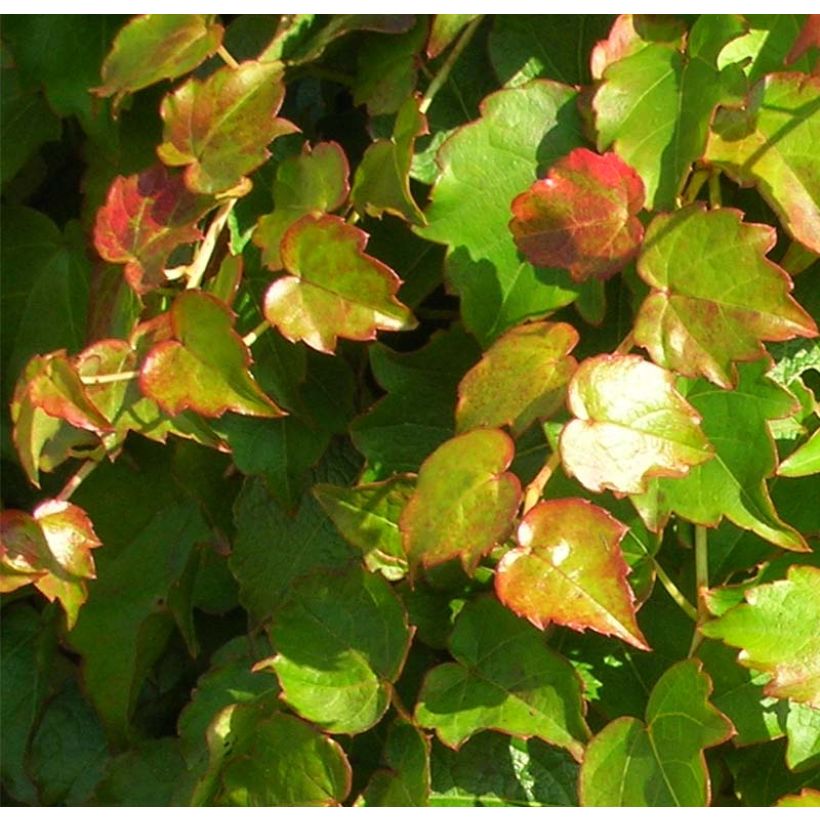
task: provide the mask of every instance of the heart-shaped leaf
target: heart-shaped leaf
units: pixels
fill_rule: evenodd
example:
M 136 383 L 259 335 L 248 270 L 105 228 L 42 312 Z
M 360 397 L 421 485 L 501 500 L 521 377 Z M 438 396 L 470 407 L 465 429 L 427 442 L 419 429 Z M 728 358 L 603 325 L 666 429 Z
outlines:
M 569 354 L 578 342 L 578 332 L 566 323 L 536 322 L 515 327 L 498 339 L 471 370 L 464 377 L 459 385 L 459 399 L 456 409 L 456 430 L 462 432 L 478 427 L 494 427 L 509 426 L 514 435 L 520 435 L 537 419 L 544 420 L 557 411 L 564 401 L 567 384 L 577 366 L 576 360 Z
M 185 183 L 191 191 L 209 194 L 246 191 L 249 183 L 245 175 L 256 169 L 270 156 L 266 146 L 278 137 L 299 130 L 291 122 L 276 117 L 284 96 L 281 64 L 250 61 L 241 64 L 236 69 L 226 66 L 213 73 L 205 80 L 191 79 L 163 100 L 160 113 L 164 121 L 163 143 L 157 149 L 160 159 L 168 166 L 186 166 Z
M 563 466 L 588 489 L 599 492 L 606 488 L 622 493 L 642 492 L 648 478 L 656 475 L 683 476 L 694 466 L 712 458 L 711 446 L 699 427 L 700 417 L 675 389 L 673 374 L 636 356 L 603 355 L 584 360 L 570 383 L 568 394 L 569 409 L 577 416 L 564 427 L 559 441 Z
M 166 412 L 173 416 L 189 408 L 204 416 L 217 417 L 229 410 L 247 415 L 274 417 L 284 414 L 262 391 L 250 374 L 251 355 L 247 347 L 233 329 L 234 318 L 230 310 L 216 298 L 206 293 L 189 290 L 178 295 L 170 310 L 170 321 L 173 338 L 161 341 L 150 350 L 142 366 L 140 377 L 140 388 Z
M 654 219 L 649 227 L 638 263 L 638 273 L 653 289 L 639 310 L 634 329 L 636 342 L 647 349 L 655 363 L 688 376 L 702 375 L 727 389 L 737 384 L 734 362 L 751 360 L 766 355 L 761 340 L 780 341 L 800 336 L 813 338 L 817 333 L 816 324 L 790 295 L 791 283 L 787 272 L 765 257 L 774 246 L 777 232 L 769 226 L 743 223 L 740 211 L 722 208 L 708 211 L 698 204 Z
M 509 226 L 519 250 L 534 266 L 567 268 L 575 281 L 582 282 L 590 278 L 607 279 L 620 270 L 637 254 L 643 235 L 643 226 L 636 216 L 644 202 L 644 185 L 637 173 L 614 153 L 599 155 L 584 148 L 578 148 L 552 166 L 547 176 L 539 180 L 512 201 L 513 219 Z
M 459 556 L 467 572 L 473 572 L 480 559 L 505 537 L 510 529 L 521 498 L 521 489 L 518 477 L 507 471 L 514 454 L 513 441 L 498 429 L 479 429 L 465 433 L 446 442 L 424 461 L 419 471 L 417 486 L 400 519 L 404 547 L 412 571 L 417 565 L 432 566 Z
M 265 293 L 264 312 L 266 319 L 291 341 L 302 341 L 321 352 L 332 353 L 339 337 L 360 341 L 374 339 L 377 331 L 410 329 L 416 325 L 412 313 L 395 296 L 401 281 L 393 270 L 364 252 L 368 235 L 337 217 L 307 215 L 290 227 L 282 239 L 280 247 L 283 264 L 289 275 L 276 280 Z
M 634 597 L 625 577 L 629 571 L 619 544 L 627 532 L 626 527 L 602 509 L 581 498 L 540 502 L 524 518 L 518 529 L 518 547 L 505 554 L 496 569 L 496 591 L 501 601 L 520 616 L 525 617 L 541 629 L 553 622 L 581 631 L 589 628 L 605 635 L 613 635 L 641 649 L 650 649 L 635 620 Z

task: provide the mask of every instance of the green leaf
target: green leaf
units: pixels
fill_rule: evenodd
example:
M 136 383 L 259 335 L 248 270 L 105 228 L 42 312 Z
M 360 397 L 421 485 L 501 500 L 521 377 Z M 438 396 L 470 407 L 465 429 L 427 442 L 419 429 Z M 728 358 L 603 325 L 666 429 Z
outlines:
M 508 611 L 492 598 L 481 597 L 467 604 L 458 617 L 450 642 L 450 650 L 457 663 L 440 664 L 428 673 L 417 703 L 415 717 L 420 726 L 434 728 L 441 742 L 455 749 L 476 733 L 486 728 L 523 738 L 536 737 L 567 750 L 577 759 L 581 759 L 588 730 L 584 721 L 581 683 L 565 660 L 546 647 L 540 632 Z
M 365 564 L 371 572 L 380 572 L 390 581 L 402 579 L 407 571 L 407 559 L 404 552 L 399 524 L 400 516 L 415 488 L 415 477 L 399 475 L 382 482 L 347 488 L 328 484 L 318 484 L 313 487 L 313 493 L 342 536 L 351 544 L 362 552 Z
M 820 761 L 820 710 L 809 705 L 791 702 L 786 723 L 786 731 L 788 739 L 786 758 L 787 765 L 790 769 L 798 772 L 816 767 Z
M 655 218 L 648 229 L 637 272 L 653 289 L 639 310 L 634 329 L 636 342 L 647 349 L 655 363 L 691 377 L 702 375 L 726 389 L 736 385 L 735 362 L 752 360 L 764 356 L 763 340 L 781 341 L 799 336 L 812 337 L 817 334 L 816 324 L 790 295 L 791 280 L 785 271 L 765 257 L 776 242 L 776 232 L 771 226 L 743 223 L 741 212 L 731 209 L 708 210 L 699 204 Z
M 744 666 L 769 673 L 774 677 L 765 687 L 765 693 L 820 708 L 820 569 L 810 566 L 793 565 L 789 570 L 787 579 L 759 586 L 747 591 L 745 603 L 731 609 L 719 619 L 708 622 L 701 627 L 702 634 L 743 649 L 737 660 Z
M 807 788 L 802 790 L 799 795 L 788 795 L 780 798 L 775 805 L 778 807 L 820 807 L 820 790 Z
M 192 70 L 215 52 L 222 42 L 223 27 L 214 21 L 214 15 L 187 15 L 155 14 L 136 17 L 119 31 L 112 47 L 102 66 L 102 85 L 95 89 L 95 93 L 102 97 L 115 96 L 115 107 L 125 95 L 149 86 L 164 79 L 173 79 Z
M 687 398 L 702 417 L 702 430 L 715 447 L 715 457 L 709 462 L 693 468 L 689 475 L 673 481 L 662 478 L 653 483 L 646 495 L 633 498 L 638 510 L 652 529 L 660 528 L 672 512 L 700 525 L 716 526 L 724 516 L 739 527 L 751 530 L 761 537 L 786 549 L 806 551 L 804 536 L 779 518 L 764 480 L 773 473 L 776 465 L 776 451 L 767 426 L 768 419 L 785 417 L 793 412 L 794 400 L 791 395 L 764 375 L 766 364 L 760 362 L 740 366 L 738 390 L 724 391 L 701 379 L 688 388 Z
M 378 722 L 389 706 L 392 687 L 400 672 L 409 648 L 411 637 L 404 606 L 384 579 L 356 567 L 342 575 L 324 574 L 308 577 L 300 583 L 287 603 L 277 611 L 270 633 L 277 654 L 270 660 L 282 687 L 282 698 L 302 716 L 331 733 L 356 734 L 365 731 Z
M 400 526 L 411 571 L 420 564 L 429 567 L 459 557 L 466 571 L 472 574 L 481 558 L 508 534 L 521 499 L 521 486 L 517 477 L 506 471 L 512 461 L 514 450 L 513 441 L 498 429 L 478 429 L 463 434 L 444 443 L 421 465 L 416 488 L 401 516 Z
M 703 750 L 726 741 L 733 733 L 732 725 L 708 700 L 712 688 L 710 680 L 701 670 L 699 662 L 690 660 L 673 665 L 652 689 L 646 712 L 646 724 L 632 717 L 621 718 L 609 724 L 589 742 L 581 769 L 580 791 L 582 806 L 707 806 L 710 800 L 710 783 Z
M 778 475 L 790 477 L 802 477 L 820 473 L 820 431 L 815 430 L 810 439 L 788 456 L 779 466 L 777 470 Z
M 436 14 L 431 25 L 425 53 L 430 60 L 434 59 L 438 56 L 455 40 L 466 25 L 479 15 L 470 14 Z
M 337 217 L 306 215 L 290 227 L 283 237 L 280 247 L 282 262 L 289 275 L 277 279 L 266 292 L 264 300 L 264 315 L 290 342 L 303 341 L 311 347 L 324 353 L 334 353 L 338 337 L 361 341 L 375 339 L 377 330 L 407 330 L 417 326 L 412 312 L 395 297 L 401 281 L 394 271 L 365 252 L 368 235 Z
M 603 72 L 603 80 L 593 99 L 599 153 L 614 145 L 614 151 L 640 174 L 645 186 L 648 209 L 672 208 L 693 163 L 703 156 L 713 111 L 719 104 L 736 101 L 737 72 L 731 66 L 722 72 L 717 67 L 718 55 L 725 44 L 745 33 L 746 28 L 740 17 L 729 15 L 703 15 L 694 24 L 683 48 L 683 41 L 648 42 L 644 47 L 609 63 Z M 654 128 L 646 128 L 649 121 L 656 124 Z
M 600 492 L 605 488 L 624 493 L 638 493 L 645 489 L 647 479 L 657 475 L 680 476 L 712 457 L 711 445 L 701 431 L 699 415 L 674 388 L 674 375 L 636 356 L 604 355 L 584 360 L 569 384 L 568 405 L 576 417 L 563 428 L 560 440 L 560 450 L 564 468 L 590 490 Z
M 459 400 L 456 409 L 456 428 L 459 433 L 481 426 L 494 427 L 509 426 L 513 435 L 521 435 L 534 421 L 547 419 L 555 413 L 564 402 L 566 386 L 577 366 L 577 361 L 569 354 L 578 342 L 578 332 L 566 323 L 535 322 L 516 327 L 508 331 L 489 348 L 479 363 L 464 376 L 458 388 Z
M 229 308 L 213 296 L 202 292 L 188 290 L 178 295 L 171 306 L 170 319 L 172 338 L 160 341 L 151 348 L 141 368 L 140 386 L 144 393 L 172 416 L 190 408 L 203 416 L 218 417 L 228 410 L 247 415 L 274 417 L 284 414 L 271 399 L 265 395 L 249 373 L 251 356 L 247 347 L 232 327 L 234 318 Z
M 500 91 L 487 97 L 481 105 L 481 118 L 457 130 L 437 153 L 441 171 L 431 193 L 431 203 L 425 213 L 429 225 L 415 230 L 426 239 L 448 245 L 445 276 L 461 298 L 464 323 L 484 346 L 509 328 L 526 319 L 541 317 L 571 302 L 576 296 L 567 273 L 551 270 L 538 270 L 520 258 L 507 226 L 510 219 L 509 202 L 536 179 L 538 173 L 580 144 L 581 125 L 576 108 L 576 92 L 571 88 L 547 81 L 534 81 L 521 88 Z
M 349 169 L 347 158 L 341 146 L 334 142 L 319 142 L 311 149 L 310 144 L 305 142 L 301 155 L 289 157 L 278 165 L 273 186 L 274 212 L 260 218 L 253 236 L 253 241 L 262 251 L 262 263 L 272 270 L 282 269 L 280 250 L 281 240 L 287 229 L 302 217 L 310 213 L 326 213 L 336 210 L 346 201 L 350 188 L 348 181 Z
M 565 499 L 538 503 L 524 518 L 518 528 L 517 539 L 520 546 L 506 553 L 496 568 L 495 584 L 498 597 L 507 607 L 543 630 L 552 622 L 580 631 L 590 628 L 604 635 L 613 635 L 641 649 L 650 649 L 635 620 L 634 596 L 625 578 L 629 572 L 619 545 L 627 529 L 604 510 L 582 499 Z
M 291 122 L 276 117 L 284 96 L 281 64 L 247 61 L 235 69 L 225 65 L 203 81 L 193 77 L 162 101 L 161 113 L 164 123 L 163 142 L 157 149 L 160 159 L 168 166 L 186 166 L 185 183 L 191 191 L 209 194 L 247 192 L 249 183 L 245 176 L 263 164 L 270 156 L 266 146 L 275 139 L 298 130 Z
M 740 110 L 729 108 L 721 109 L 715 119 L 706 152 L 706 160 L 727 173 L 743 186 L 755 185 L 777 214 L 787 232 L 815 253 L 820 253 L 820 187 L 812 155 L 812 147 L 816 140 L 818 116 L 820 109 L 820 78 L 795 72 L 770 74 L 763 78 L 750 92 L 747 106 Z

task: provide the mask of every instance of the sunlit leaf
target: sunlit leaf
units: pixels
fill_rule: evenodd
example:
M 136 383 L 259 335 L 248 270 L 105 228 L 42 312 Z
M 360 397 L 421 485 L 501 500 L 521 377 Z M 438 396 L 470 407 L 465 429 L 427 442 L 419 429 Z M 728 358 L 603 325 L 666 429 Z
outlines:
M 788 739 L 786 758 L 787 765 L 791 770 L 799 772 L 815 768 L 820 761 L 820 709 L 804 703 L 790 702 L 788 716 L 786 720 L 786 732 Z
M 808 441 L 803 444 L 779 465 L 777 471 L 778 475 L 790 477 L 801 477 L 820 473 L 820 431 L 816 430 Z
M 776 804 L 777 807 L 820 807 L 820 790 L 808 788 L 804 788 L 799 794 L 781 797 Z

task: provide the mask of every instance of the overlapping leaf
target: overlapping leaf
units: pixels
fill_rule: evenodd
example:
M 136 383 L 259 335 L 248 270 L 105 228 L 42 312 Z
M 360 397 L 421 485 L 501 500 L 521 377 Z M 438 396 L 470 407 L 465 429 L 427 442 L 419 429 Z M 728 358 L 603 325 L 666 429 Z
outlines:
M 812 318 L 790 297 L 791 281 L 785 271 L 765 257 L 776 241 L 776 232 L 770 226 L 744 223 L 740 212 L 732 209 L 706 210 L 698 204 L 654 219 L 648 230 L 638 265 L 638 273 L 653 289 L 641 307 L 634 328 L 636 342 L 646 348 L 656 363 L 690 377 L 702 374 L 720 386 L 731 387 L 736 383 L 734 362 L 755 359 L 765 354 L 761 340 L 780 341 L 800 336 L 813 337 L 818 331 Z
M 816 253 L 820 253 L 820 179 L 813 155 L 820 133 L 820 77 L 794 72 L 769 74 L 751 91 L 746 109 L 725 108 L 717 113 L 706 151 L 706 160 L 724 170 L 742 185 L 755 185 L 778 215 L 784 228 L 796 239 Z
M 820 807 L 820 790 L 808 788 L 804 788 L 799 794 L 793 795 L 787 795 L 780 798 L 776 804 L 777 807 Z
M 456 409 L 456 425 L 459 433 L 481 426 L 494 427 L 509 426 L 514 436 L 523 433 L 535 420 L 548 418 L 563 404 L 567 384 L 577 366 L 576 360 L 569 354 L 578 342 L 578 334 L 571 326 L 563 323 L 535 322 L 513 328 L 497 340 L 487 351 L 479 363 L 466 374 L 459 385 L 459 400 Z
M 434 59 L 446 49 L 456 38 L 464 27 L 478 15 L 469 14 L 436 14 L 431 25 L 426 48 L 427 58 Z
M 820 709 L 804 703 L 790 702 L 788 716 L 786 720 L 786 731 L 788 739 L 786 758 L 786 762 L 790 770 L 801 772 L 815 768 L 820 761 Z
M 710 782 L 703 750 L 727 740 L 734 732 L 731 723 L 708 702 L 712 684 L 697 661 L 688 660 L 674 665 L 665 673 L 652 690 L 647 707 L 645 724 L 632 717 L 619 718 L 608 725 L 589 742 L 581 769 L 580 792 L 582 806 L 707 806 L 710 799 Z
M 513 218 L 510 228 L 519 250 L 534 266 L 567 268 L 575 281 L 582 282 L 590 278 L 606 279 L 619 271 L 637 254 L 643 235 L 643 226 L 636 216 L 643 206 L 644 190 L 640 176 L 614 153 L 599 155 L 584 148 L 578 148 L 552 166 L 547 176 L 539 180 L 512 201 Z
M 712 457 L 711 447 L 699 427 L 699 416 L 674 388 L 674 375 L 636 356 L 604 355 L 585 360 L 577 370 L 569 386 L 568 405 L 576 417 L 564 427 L 560 440 L 562 461 L 567 471 L 589 489 L 598 492 L 606 488 L 623 493 L 635 493 L 644 490 L 649 477 L 660 475 L 680 476 Z
M 339 337 L 362 341 L 375 338 L 377 330 L 400 330 L 415 327 L 415 321 L 410 310 L 395 297 L 401 281 L 393 270 L 364 252 L 368 235 L 337 217 L 307 215 L 290 227 L 283 237 L 280 248 L 283 264 L 289 275 L 276 280 L 265 293 L 264 312 L 266 319 L 291 341 L 302 341 L 319 351 L 333 353 Z
M 820 431 L 816 430 L 808 441 L 803 444 L 779 465 L 777 471 L 778 475 L 790 477 L 801 477 L 820 473 Z
M 157 149 L 160 159 L 168 166 L 185 166 L 185 183 L 191 191 L 212 194 L 247 190 L 248 181 L 245 175 L 256 169 L 270 156 L 266 146 L 278 137 L 298 130 L 292 123 L 276 116 L 283 101 L 284 93 L 281 64 L 249 61 L 234 69 L 226 65 L 202 81 L 194 77 L 164 99 L 160 112 L 164 121 L 163 143 Z
M 625 578 L 629 570 L 621 552 L 620 543 L 626 533 L 626 527 L 603 510 L 582 499 L 564 499 L 539 503 L 525 516 L 518 529 L 518 547 L 506 553 L 497 566 L 495 583 L 498 596 L 505 605 L 543 630 L 551 621 L 583 632 L 587 627 L 605 635 L 613 635 L 641 649 L 650 649 L 635 620 L 634 596 Z
M 810 566 L 793 565 L 789 570 L 787 579 L 756 587 L 746 592 L 746 602 L 731 609 L 720 618 L 704 624 L 700 629 L 706 636 L 719 639 L 742 650 L 737 659 L 742 665 L 770 673 L 773 679 L 765 686 L 765 693 L 782 698 L 788 698 L 820 708 L 820 569 Z
M 459 615 L 450 642 L 450 650 L 457 662 L 438 666 L 428 673 L 419 696 L 415 714 L 416 721 L 422 726 L 435 729 L 440 740 L 454 749 L 476 733 L 488 728 L 525 738 L 535 737 L 568 750 L 576 759 L 580 759 L 588 732 L 584 719 L 580 680 L 566 661 L 546 647 L 540 632 L 508 611 L 492 598 L 482 597 L 467 604 Z
M 411 570 L 419 564 L 431 566 L 459 557 L 467 572 L 472 572 L 481 558 L 507 535 L 520 502 L 521 490 L 519 479 L 507 470 L 514 456 L 514 444 L 506 434 L 496 429 L 478 429 L 460 435 L 443 444 L 420 467 L 416 490 L 401 515 L 400 524 L 404 546 Z

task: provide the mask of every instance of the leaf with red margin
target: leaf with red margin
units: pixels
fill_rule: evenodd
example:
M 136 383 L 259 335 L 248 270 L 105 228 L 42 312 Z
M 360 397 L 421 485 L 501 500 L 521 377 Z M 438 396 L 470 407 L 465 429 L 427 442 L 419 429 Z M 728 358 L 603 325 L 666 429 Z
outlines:
M 236 70 L 226 65 L 203 81 L 193 77 L 163 100 L 160 113 L 164 122 L 163 142 L 157 149 L 158 156 L 168 166 L 186 166 L 185 182 L 190 191 L 210 194 L 229 192 L 239 194 L 246 192 L 250 183 L 246 175 L 264 163 L 270 156 L 267 145 L 275 139 L 298 130 L 293 123 L 276 117 L 284 97 L 281 63 L 243 62 Z
M 340 207 L 345 201 L 350 191 L 348 161 L 342 148 L 336 142 L 323 142 L 315 145 L 312 150 L 306 142 L 301 154 L 284 160 L 278 167 L 273 185 L 274 212 L 259 218 L 252 242 L 262 250 L 262 263 L 272 270 L 279 270 L 283 267 L 280 252 L 281 240 L 288 228 L 302 217 L 310 213 L 328 213 Z
M 647 349 L 655 363 L 689 377 L 703 376 L 726 389 L 737 384 L 736 362 L 758 359 L 767 355 L 761 341 L 783 341 L 799 336 L 813 338 L 817 333 L 815 322 L 789 294 L 792 284 L 787 272 L 765 257 L 774 246 L 778 235 L 771 226 L 743 223 L 741 211 L 724 208 L 709 210 L 699 203 L 678 211 L 657 216 L 649 226 L 637 267 L 640 277 L 654 289 L 639 308 L 634 331 L 636 343 Z
M 808 14 L 804 26 L 793 45 L 785 60 L 785 65 L 791 65 L 812 49 L 820 49 L 820 14 Z
M 0 513 L 0 528 L 2 532 L 2 573 L 0 577 L 0 590 L 5 592 L 31 582 L 51 601 L 58 599 L 65 610 L 69 629 L 75 624 L 79 610 L 88 596 L 86 580 L 95 578 L 95 567 L 90 551 L 101 544 L 86 513 L 79 507 L 64 501 L 50 499 L 38 505 L 31 515 L 18 510 L 7 510 Z M 27 579 L 20 584 L 19 577 Z
M 552 165 L 546 178 L 539 180 L 512 201 L 513 218 L 509 226 L 519 250 L 533 265 L 568 269 L 575 281 L 582 282 L 590 278 L 607 279 L 623 268 L 637 253 L 643 237 L 643 226 L 636 216 L 644 204 L 644 187 L 639 175 L 613 152 L 601 155 L 580 147 Z
M 187 15 L 155 14 L 136 17 L 120 30 L 102 66 L 102 85 L 92 90 L 97 96 L 106 97 L 115 95 L 115 107 L 126 94 L 142 89 L 164 79 L 172 79 L 192 70 L 218 49 L 222 42 L 223 27 L 214 21 L 215 15 Z
M 536 419 L 547 419 L 560 408 L 566 395 L 566 386 L 577 367 L 577 361 L 569 354 L 578 342 L 578 332 L 566 323 L 536 322 L 517 326 L 500 337 L 461 381 L 458 388 L 459 398 L 456 410 L 456 430 L 461 432 L 478 427 L 496 427 L 509 426 L 514 436 L 521 435 Z
M 560 451 L 564 468 L 588 489 L 598 493 L 607 488 L 619 493 L 636 493 L 644 491 L 647 479 L 654 476 L 683 477 L 692 467 L 713 458 L 712 448 L 700 428 L 700 416 L 674 388 L 675 375 L 636 356 L 606 354 L 583 361 L 570 383 L 568 394 L 569 409 L 576 417 L 564 427 L 560 440 Z
M 194 291 L 185 291 L 176 298 L 170 310 L 170 321 L 173 338 L 157 342 L 149 352 L 142 366 L 139 383 L 142 391 L 172 417 L 189 408 L 204 416 L 217 417 L 229 410 L 245 415 L 276 417 L 285 414 L 260 388 L 249 372 L 252 361 L 248 348 L 233 329 L 234 317 L 230 309 L 210 294 Z
M 735 733 L 731 722 L 708 701 L 713 685 L 697 660 L 685 660 L 671 666 L 654 686 L 647 705 L 645 724 L 633 717 L 621 717 L 610 723 L 589 742 L 581 768 L 579 790 L 582 806 L 705 806 L 710 803 L 711 786 L 703 750 L 727 741 Z
M 778 807 L 816 807 L 820 808 L 820 790 L 808 788 L 804 788 L 799 794 L 792 794 L 781 797 L 774 806 Z
M 185 187 L 182 177 L 170 175 L 164 166 L 159 165 L 129 177 L 118 176 L 110 186 L 105 205 L 97 211 L 94 233 L 94 244 L 99 254 L 107 261 L 125 264 L 124 276 L 127 282 L 139 294 L 143 294 L 168 282 L 163 269 L 169 256 L 178 246 L 200 240 L 203 236 L 196 224 L 214 204 L 210 198 L 194 195 Z
M 478 429 L 460 435 L 444 443 L 421 464 L 416 488 L 401 516 L 399 524 L 411 572 L 420 564 L 428 568 L 459 556 L 466 571 L 472 573 L 481 558 L 508 534 L 521 499 L 521 489 L 519 479 L 507 470 L 514 455 L 514 445 L 510 437 L 498 429 Z
M 634 597 L 626 578 L 629 570 L 621 552 L 620 543 L 627 531 L 626 527 L 604 510 L 583 499 L 572 498 L 539 503 L 525 516 L 518 529 L 517 539 L 520 546 L 506 553 L 497 566 L 495 581 L 497 596 L 506 606 L 542 630 L 552 622 L 583 632 L 588 628 L 605 635 L 615 636 L 640 649 L 650 649 L 636 622 Z
M 478 16 L 473 14 L 435 14 L 426 46 L 426 55 L 432 61 L 447 48 L 455 39 L 464 27 Z
M 264 315 L 289 341 L 302 341 L 320 352 L 333 353 L 338 337 L 359 341 L 374 339 L 378 330 L 394 331 L 414 328 L 416 324 L 411 311 L 395 297 L 401 281 L 392 269 L 365 253 L 368 235 L 338 217 L 306 215 L 290 227 L 283 237 L 280 248 L 284 267 L 290 275 L 276 280 L 265 293 Z

